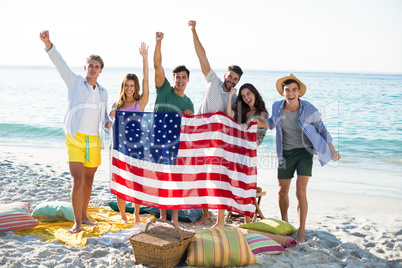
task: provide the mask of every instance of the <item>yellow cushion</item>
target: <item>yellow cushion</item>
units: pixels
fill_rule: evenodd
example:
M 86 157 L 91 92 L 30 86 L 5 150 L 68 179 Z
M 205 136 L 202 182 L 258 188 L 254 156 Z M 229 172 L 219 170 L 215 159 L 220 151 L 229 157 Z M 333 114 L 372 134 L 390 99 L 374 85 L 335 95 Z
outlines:
M 257 222 L 255 222 L 244 224 L 240 226 L 241 228 L 270 233 L 279 235 L 283 235 L 292 234 L 297 232 L 297 229 L 293 226 L 287 222 L 278 219 L 272 218 L 267 218 L 261 220 Z

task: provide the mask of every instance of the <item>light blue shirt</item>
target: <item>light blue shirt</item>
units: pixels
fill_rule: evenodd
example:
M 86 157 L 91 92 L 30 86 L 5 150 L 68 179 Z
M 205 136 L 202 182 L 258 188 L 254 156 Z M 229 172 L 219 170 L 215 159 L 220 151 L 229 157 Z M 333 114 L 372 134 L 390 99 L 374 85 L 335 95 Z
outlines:
M 66 84 L 68 89 L 68 107 L 63 126 L 66 132 L 68 132 L 71 136 L 75 137 L 78 131 L 84 111 L 84 106 L 88 99 L 89 95 L 93 89 L 92 87 L 85 78 L 72 72 L 60 54 L 53 45 L 51 49 L 47 52 L 52 62 L 55 66 L 60 75 Z M 106 123 L 110 121 L 107 112 L 108 97 L 106 89 L 105 89 L 97 83 L 99 89 L 100 99 L 99 105 L 92 104 L 94 109 L 99 109 L 99 119 L 98 135 L 100 137 Z
M 321 120 L 321 116 L 317 108 L 307 101 L 299 99 L 300 103 L 298 123 L 303 132 L 313 145 L 314 154 L 317 154 L 320 164 L 323 166 L 329 162 L 332 158 L 331 152 L 328 145 L 333 139 Z M 276 146 L 278 161 L 281 166 L 283 163 L 283 135 L 282 126 L 280 118 L 285 101 L 285 100 L 275 102 L 272 106 L 272 117 L 267 120 L 270 126 L 270 130 L 276 128 Z

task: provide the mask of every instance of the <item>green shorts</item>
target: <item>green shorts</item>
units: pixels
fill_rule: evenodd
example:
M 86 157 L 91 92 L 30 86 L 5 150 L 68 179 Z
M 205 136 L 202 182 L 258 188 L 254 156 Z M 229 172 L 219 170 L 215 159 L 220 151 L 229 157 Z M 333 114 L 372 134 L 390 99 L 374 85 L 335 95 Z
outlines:
M 307 176 L 311 177 L 312 175 L 313 153 L 312 155 L 313 149 L 311 148 L 295 148 L 297 149 L 285 150 L 283 152 L 284 163 L 278 166 L 278 179 L 292 179 L 294 176 L 295 170 L 297 170 L 297 175 L 303 176 Z

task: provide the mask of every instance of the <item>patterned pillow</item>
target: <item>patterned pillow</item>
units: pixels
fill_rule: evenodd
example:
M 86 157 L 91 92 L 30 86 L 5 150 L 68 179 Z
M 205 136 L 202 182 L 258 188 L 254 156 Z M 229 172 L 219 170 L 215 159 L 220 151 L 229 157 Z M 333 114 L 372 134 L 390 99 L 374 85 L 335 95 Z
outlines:
M 210 228 L 198 231 L 188 249 L 186 263 L 191 266 L 212 267 L 244 266 L 257 263 L 256 259 L 242 233 L 237 229 L 230 229 L 226 227 L 222 227 L 218 228 Z
M 284 251 L 286 251 L 285 248 L 275 241 L 267 237 L 257 233 L 251 233 L 247 234 L 244 234 L 244 236 L 251 249 L 254 254 L 265 252 L 269 254 L 278 254 Z
M 32 217 L 29 212 L 29 203 L 17 202 L 16 203 L 0 204 L 0 232 L 15 231 L 33 228 L 40 223 Z
M 55 201 L 51 202 L 44 202 L 40 204 L 36 207 L 32 213 L 32 216 L 36 219 L 44 222 L 48 222 L 61 220 L 66 221 L 70 221 L 74 222 L 74 216 L 72 206 L 73 205 L 69 202 L 58 201 Z
M 257 222 L 253 222 L 241 225 L 240 227 L 243 228 L 258 231 L 270 233 L 279 235 L 283 235 L 292 234 L 297 232 L 297 229 L 287 222 L 278 219 L 270 218 L 266 218 Z

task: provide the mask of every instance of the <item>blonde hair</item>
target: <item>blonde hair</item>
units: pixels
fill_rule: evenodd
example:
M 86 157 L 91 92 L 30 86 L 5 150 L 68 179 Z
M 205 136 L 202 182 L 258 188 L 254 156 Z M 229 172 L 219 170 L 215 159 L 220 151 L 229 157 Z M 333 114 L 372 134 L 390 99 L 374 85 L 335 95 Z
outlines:
M 134 74 L 130 74 L 129 72 L 124 78 L 122 82 L 120 91 L 119 95 L 119 99 L 117 103 L 117 109 L 118 111 L 127 100 L 127 97 L 124 89 L 127 81 L 130 80 L 134 81 L 135 90 L 134 93 L 133 97 L 135 100 L 139 100 L 140 98 L 140 86 L 138 77 Z
M 86 59 L 86 64 L 88 64 L 90 60 L 98 61 L 101 65 L 101 69 L 105 68 L 104 67 L 104 63 L 101 57 L 98 55 L 90 54 L 92 55 L 89 55 Z

